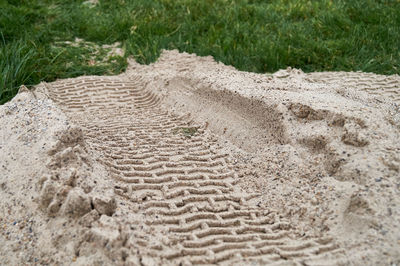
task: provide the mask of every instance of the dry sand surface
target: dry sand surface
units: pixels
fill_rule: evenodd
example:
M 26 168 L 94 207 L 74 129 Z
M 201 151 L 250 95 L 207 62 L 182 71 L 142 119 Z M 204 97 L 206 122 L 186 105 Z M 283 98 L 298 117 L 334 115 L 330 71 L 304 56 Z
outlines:
M 242 265 L 400 265 L 400 77 L 350 72 L 305 73 L 296 69 L 281 70 L 273 74 L 257 74 L 237 71 L 232 67 L 215 62 L 211 57 L 201 57 L 175 51 L 164 51 L 157 62 L 147 66 L 131 62 L 126 73 L 118 76 L 89 76 L 38 84 L 31 92 L 23 88 L 12 101 L 0 107 L 0 262 L 6 265 L 40 264 L 79 265 L 188 265 L 207 264 Z

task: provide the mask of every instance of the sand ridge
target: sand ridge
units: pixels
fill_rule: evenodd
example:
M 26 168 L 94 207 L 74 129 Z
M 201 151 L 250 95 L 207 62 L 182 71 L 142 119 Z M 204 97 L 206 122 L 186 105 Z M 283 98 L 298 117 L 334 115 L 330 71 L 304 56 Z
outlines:
M 52 130 L 45 134 L 34 132 L 41 140 L 52 139 L 48 147 L 40 150 L 34 147 L 30 151 L 32 159 L 37 155 L 42 162 L 13 174 L 12 170 L 7 171 L 21 186 L 13 189 L 27 192 L 35 199 L 32 218 L 42 227 L 31 228 L 34 247 L 49 237 L 51 241 L 39 248 L 24 248 L 28 262 L 70 264 L 171 265 L 211 264 L 300 265 L 343 265 L 363 263 L 373 265 L 399 262 L 399 248 L 400 232 L 396 225 L 399 219 L 399 146 L 397 141 L 399 134 L 397 93 L 399 88 L 398 76 L 385 77 L 361 73 L 304 73 L 295 69 L 282 70 L 272 75 L 241 72 L 207 58 L 165 50 L 156 63 L 146 66 L 131 62 L 126 74 L 109 77 L 82 77 L 39 84 L 34 92 L 22 92 L 12 101 L 2 107 L 1 119 L 14 125 L 16 116 L 8 111 L 16 102 L 28 109 L 26 101 L 36 103 L 39 97 L 49 102 L 62 122 L 49 125 Z M 3 241 L 18 248 L 18 229 L 9 234 L 3 229 Z M 24 257 L 10 258 L 6 248 L 1 248 L 0 255 L 9 264 L 22 262 Z M 2 196 L 12 191 L 8 179 L 3 179 Z M 26 189 L 22 175 L 32 175 L 31 187 Z M 11 147 L 2 145 L 4 159 L 9 160 Z M 21 203 L 30 201 L 25 194 L 15 195 Z M 13 217 L 7 216 L 2 223 L 8 227 Z M 25 219 L 27 215 L 23 208 L 16 212 Z M 19 139 L 12 142 L 18 147 L 23 145 Z M 34 122 L 34 128 L 40 128 L 42 123 Z

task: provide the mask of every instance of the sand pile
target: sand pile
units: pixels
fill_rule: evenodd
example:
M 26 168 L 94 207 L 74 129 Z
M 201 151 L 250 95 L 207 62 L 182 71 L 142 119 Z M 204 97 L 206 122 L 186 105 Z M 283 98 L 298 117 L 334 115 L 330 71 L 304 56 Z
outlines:
M 0 211 L 0 259 L 5 264 L 59 264 L 174 265 L 209 264 L 240 265 L 251 263 L 255 265 L 347 265 L 351 264 L 388 265 L 400 263 L 400 141 L 400 77 L 340 72 L 306 73 L 296 69 L 281 70 L 273 74 L 257 74 L 238 71 L 215 61 L 210 57 L 200 57 L 174 51 L 164 51 L 156 63 L 146 66 L 131 62 L 126 73 L 111 77 L 90 76 L 39 84 L 33 91 L 22 90 L 12 101 L 0 107 L 1 130 L 0 163 Z

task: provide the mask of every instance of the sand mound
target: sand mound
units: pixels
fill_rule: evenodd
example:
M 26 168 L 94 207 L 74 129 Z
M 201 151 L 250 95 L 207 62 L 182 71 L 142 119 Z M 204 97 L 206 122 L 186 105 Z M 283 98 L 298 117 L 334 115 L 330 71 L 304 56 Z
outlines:
M 164 51 L 156 63 L 146 66 L 131 62 L 125 74 L 109 77 L 90 76 L 39 84 L 33 91 L 22 90 L 12 101 L 0 107 L 1 132 L 0 219 L 0 259 L 5 264 L 55 264 L 179 265 L 203 264 L 346 265 L 352 264 L 383 265 L 400 263 L 400 195 L 400 142 L 400 77 L 358 73 L 330 72 L 306 74 L 296 69 L 281 70 L 271 75 L 241 72 L 210 59 L 173 51 Z

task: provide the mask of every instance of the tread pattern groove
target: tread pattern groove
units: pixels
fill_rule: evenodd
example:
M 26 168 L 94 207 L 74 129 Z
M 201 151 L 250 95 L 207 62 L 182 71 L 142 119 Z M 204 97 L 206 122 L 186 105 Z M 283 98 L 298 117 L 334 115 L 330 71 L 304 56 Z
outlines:
M 171 244 L 159 243 L 148 247 L 158 258 L 171 260 L 177 264 L 183 261 L 189 261 L 193 264 L 228 263 L 246 258 L 268 262 L 292 260 L 312 260 L 317 255 L 335 252 L 342 255 L 341 250 L 332 240 L 309 239 L 305 240 L 293 238 L 291 226 L 271 210 L 253 205 L 250 201 L 259 195 L 243 193 L 235 184 L 237 177 L 230 162 L 229 154 L 224 153 L 216 143 L 215 137 L 205 133 L 201 127 L 191 138 L 179 133 L 179 128 L 195 127 L 183 117 L 177 117 L 164 110 L 159 97 L 154 93 L 144 88 L 142 80 L 128 81 L 118 77 L 82 77 L 82 78 L 62 80 L 51 83 L 50 97 L 56 101 L 84 130 L 86 139 L 90 147 L 105 155 L 97 160 L 106 167 L 114 181 L 115 193 L 135 206 L 139 215 L 144 216 L 146 226 L 163 229 Z

